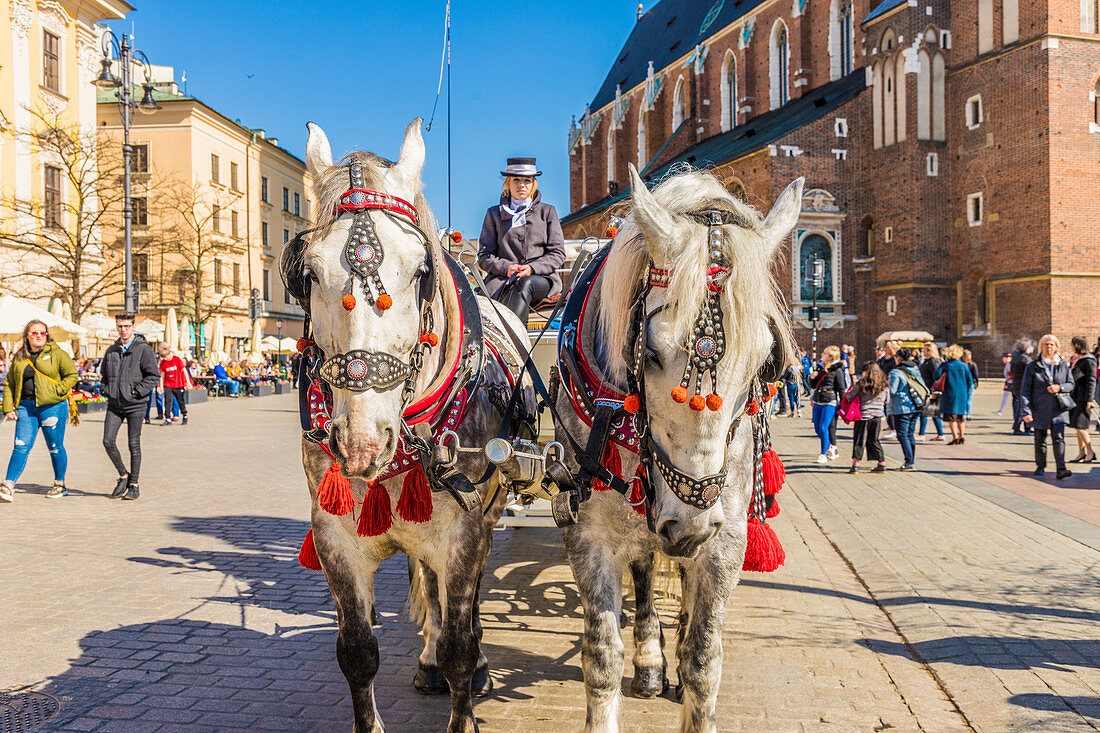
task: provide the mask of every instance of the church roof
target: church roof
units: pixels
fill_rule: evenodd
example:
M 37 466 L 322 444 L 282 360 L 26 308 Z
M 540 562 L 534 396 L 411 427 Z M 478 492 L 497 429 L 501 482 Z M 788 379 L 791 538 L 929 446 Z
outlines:
M 873 9 L 861 22 L 865 23 L 883 15 L 897 7 L 906 4 L 908 0 L 885 0 Z
M 647 75 L 649 61 L 653 62 L 655 71 L 659 71 L 690 52 L 695 46 L 766 1 L 764 0 L 662 0 L 642 16 L 637 22 L 590 106 L 592 110 L 597 110 L 614 100 L 617 85 L 625 92 L 643 82 Z
M 675 167 L 687 164 L 696 169 L 712 168 L 764 148 L 792 132 L 834 111 L 866 88 L 866 73 L 864 69 L 858 69 L 847 76 L 809 91 L 804 95 L 779 108 L 760 115 L 728 131 L 703 140 L 657 168 L 641 172 L 646 181 L 660 181 Z M 624 188 L 617 196 L 609 196 L 571 213 L 562 220 L 564 224 L 591 215 L 629 196 L 629 190 Z

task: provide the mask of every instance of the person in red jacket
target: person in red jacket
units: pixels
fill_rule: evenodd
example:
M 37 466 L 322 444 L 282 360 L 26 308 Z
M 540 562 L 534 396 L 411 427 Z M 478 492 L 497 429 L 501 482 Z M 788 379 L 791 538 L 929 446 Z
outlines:
M 165 398 L 165 425 L 171 424 L 170 409 L 173 398 L 178 404 L 182 419 L 182 424 L 187 424 L 188 418 L 186 402 L 186 392 L 188 377 L 184 361 L 177 355 L 172 354 L 167 342 L 160 342 L 159 347 L 160 360 L 159 369 L 161 375 L 160 386 Z

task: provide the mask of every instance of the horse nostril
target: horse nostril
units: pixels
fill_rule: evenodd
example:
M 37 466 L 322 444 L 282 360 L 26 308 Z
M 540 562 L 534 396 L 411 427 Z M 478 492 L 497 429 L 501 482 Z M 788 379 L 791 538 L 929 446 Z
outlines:
M 657 528 L 657 533 L 666 543 L 671 544 L 675 543 L 674 537 L 676 533 L 676 530 L 680 523 L 675 519 L 668 518 L 660 521 Z

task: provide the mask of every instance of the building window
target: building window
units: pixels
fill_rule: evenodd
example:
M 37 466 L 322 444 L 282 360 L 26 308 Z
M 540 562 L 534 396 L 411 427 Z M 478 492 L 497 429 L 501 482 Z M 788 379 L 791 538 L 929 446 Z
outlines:
M 60 63 L 60 37 L 47 31 L 43 31 L 43 66 L 42 85 L 47 88 L 57 93 L 61 93 L 60 80 L 61 76 Z
M 220 182 L 219 175 L 219 156 L 212 153 L 211 156 L 211 181 L 216 183 Z
M 846 118 L 835 118 L 834 123 L 834 132 L 836 137 L 841 138 L 846 138 L 848 135 L 848 122 Z
M 131 199 L 132 203 L 132 224 L 135 226 L 148 226 L 148 212 L 147 199 L 144 197 L 135 197 Z
M 61 168 L 46 165 L 43 170 L 44 189 L 43 202 L 43 223 L 46 228 L 60 228 L 62 224 L 61 183 Z
M 982 223 L 983 215 L 983 193 L 975 193 L 967 196 L 967 216 L 969 227 L 977 226 Z
M 857 248 L 860 257 L 872 257 L 874 250 L 874 219 L 869 215 L 865 215 L 861 221 L 860 228 L 860 235 Z
M 265 248 L 269 246 L 269 237 L 268 222 L 261 222 L 261 234 L 262 244 Z
M 888 27 L 883 33 L 880 50 L 883 52 L 888 52 L 893 49 L 896 41 L 896 35 L 893 30 L 894 29 Z
M 721 70 L 721 86 L 720 90 L 721 102 L 721 131 L 728 131 L 737 125 L 737 109 L 738 99 L 736 59 L 732 51 L 727 51 Z
M 1081 0 L 1081 31 L 1088 33 L 1098 33 L 1097 4 L 1097 0 Z
M 952 46 L 952 38 L 950 30 L 940 30 L 940 45 L 942 49 L 950 50 Z
M 926 157 L 926 174 L 931 177 L 938 176 L 938 154 L 934 152 L 929 152 Z
M 896 139 L 899 143 L 905 141 L 907 136 L 906 78 L 906 57 L 904 53 L 898 53 L 895 64 L 896 70 L 895 94 L 897 107 L 896 116 L 897 131 Z
M 1090 94 L 1092 103 L 1092 112 L 1093 118 L 1090 127 L 1090 132 L 1100 132 L 1100 80 L 1098 80 Z
M 238 164 L 235 162 L 230 162 L 230 185 L 231 189 L 235 190 L 239 190 L 238 181 Z
M 240 295 L 240 263 L 234 262 L 232 266 L 232 275 L 233 295 Z
M 773 110 L 789 102 L 789 49 L 787 26 L 779 19 L 773 28 L 771 48 L 771 101 Z
M 234 209 L 231 213 L 231 234 L 235 237 L 239 236 L 239 213 Z
M 149 261 L 148 254 L 144 253 L 134 253 L 132 263 L 133 271 L 133 277 L 138 282 L 140 287 L 144 289 L 150 289 L 151 283 L 149 272 Z
M 285 244 L 289 242 L 290 238 L 290 234 L 288 229 L 283 229 L 283 243 Z
M 883 110 L 882 119 L 883 123 L 882 142 L 884 146 L 893 145 L 896 141 L 896 114 L 897 108 L 895 78 L 895 69 L 892 57 L 883 61 L 882 78 L 884 83 L 883 92 Z
M 616 182 L 615 167 L 615 131 L 613 126 L 609 126 L 607 137 L 606 162 L 606 177 L 609 184 Z
M 262 274 L 262 292 L 264 301 L 270 301 L 270 271 L 265 267 Z
M 977 22 L 978 30 L 978 53 L 983 54 L 993 50 L 994 45 L 993 34 L 993 0 L 978 0 Z
M 637 167 L 639 172 L 644 172 L 646 166 L 648 161 L 647 156 L 645 113 L 643 109 L 639 109 L 639 114 L 637 134 L 637 147 L 638 151 L 637 162 Z
M 968 129 L 974 129 L 980 126 L 983 121 L 983 108 L 981 95 L 975 95 L 967 99 L 965 106 L 965 118 Z
M 284 289 L 283 293 L 284 297 L 284 304 L 290 305 L 292 302 L 292 300 L 289 293 Z
M 300 195 L 296 192 L 293 197 L 294 205 L 294 216 L 300 216 Z
M 881 62 L 876 62 L 873 67 L 872 80 L 872 108 L 873 148 L 878 149 L 883 146 L 883 112 L 884 96 L 882 66 Z
M 136 173 L 149 173 L 149 165 L 148 144 L 133 144 L 130 160 L 131 168 L 131 172 Z
M 883 239 L 884 243 L 892 243 L 894 238 L 893 227 L 888 226 L 883 229 Z
M 814 233 L 807 236 L 802 240 L 800 250 L 800 300 L 806 303 L 815 299 L 821 301 L 830 301 L 834 300 L 833 255 L 832 243 L 822 234 Z M 814 260 L 820 260 L 824 261 L 822 285 L 816 288 L 816 297 L 814 283 Z
M 213 266 L 214 274 L 214 292 L 220 294 L 222 291 L 223 284 L 222 281 L 222 260 L 215 257 Z
M 1003 0 L 1002 11 L 1002 40 L 1003 44 L 1008 44 L 1015 43 L 1019 38 L 1019 15 L 1018 0 Z
M 747 194 L 744 185 L 740 180 L 733 178 L 726 182 L 725 187 L 728 192 L 735 198 L 740 201 L 747 202 Z
M 284 186 L 283 193 L 282 209 L 285 213 L 289 211 L 289 190 Z
M 677 81 L 674 93 L 672 116 L 672 129 L 674 133 L 683 124 L 685 117 L 684 86 L 684 81 L 682 76 Z
M 943 53 L 936 53 L 932 58 L 932 74 L 931 103 L 932 125 L 932 140 L 939 141 L 944 141 L 946 137 L 945 110 L 945 62 Z
M 261 177 L 261 201 L 265 203 L 269 203 L 268 192 L 268 177 Z
M 853 66 L 853 13 L 851 0 L 833 0 L 830 9 L 830 26 L 829 41 L 830 63 L 830 78 L 836 80 L 851 73 Z
M 221 224 L 220 219 L 221 207 L 217 203 L 212 206 L 212 226 L 214 232 L 221 232 Z

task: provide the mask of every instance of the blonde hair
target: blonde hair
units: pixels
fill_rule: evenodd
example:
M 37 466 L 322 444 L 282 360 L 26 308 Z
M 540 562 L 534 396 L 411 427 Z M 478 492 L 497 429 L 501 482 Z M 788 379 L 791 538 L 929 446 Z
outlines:
M 957 344 L 952 344 L 943 350 L 943 355 L 945 359 L 960 359 L 963 355 L 963 348 Z
M 940 358 L 940 353 L 937 345 L 933 342 L 930 341 L 923 344 L 922 349 L 929 352 L 929 358 Z
M 1059 338 L 1053 334 L 1046 334 L 1039 339 L 1039 348 L 1041 351 L 1044 341 L 1052 341 L 1059 352 L 1061 347 Z
M 506 195 L 511 196 L 509 187 L 513 178 L 522 177 L 526 178 L 528 176 L 506 176 L 502 182 L 501 191 L 502 196 Z M 538 189 L 538 185 L 537 178 L 530 177 L 532 182 L 529 195 L 529 198 L 533 198 Z
M 834 345 L 830 345 L 823 350 L 822 355 L 824 362 L 828 365 L 840 360 L 840 350 L 838 346 Z

